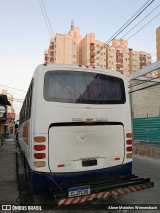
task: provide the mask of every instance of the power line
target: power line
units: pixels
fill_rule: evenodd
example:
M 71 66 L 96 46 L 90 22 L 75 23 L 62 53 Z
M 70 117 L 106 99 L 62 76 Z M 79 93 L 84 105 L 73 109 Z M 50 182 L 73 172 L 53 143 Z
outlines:
M 8 91 L 11 93 L 13 93 L 19 96 L 23 97 L 25 97 L 17 93 L 10 90 Z
M 149 13 L 135 25 L 126 33 L 120 38 L 123 38 L 135 28 L 143 21 L 151 14 L 160 6 L 160 4 L 157 6 Z
M 108 44 L 116 37 L 126 29 L 129 25 L 143 13 L 155 0 L 152 0 L 150 3 L 150 0 L 146 2 L 133 16 L 123 25 L 122 24 L 122 28 L 121 26 L 120 29 L 116 31 L 113 35 L 113 36 L 110 37 L 108 41 L 105 42 L 97 52 L 95 55 L 95 56 L 101 52 L 104 47 Z M 86 63 L 90 60 L 88 58 L 84 63 Z
M 150 23 L 156 18 L 160 15 L 160 13 L 159 13 L 148 22 L 144 25 L 137 31 L 133 34 L 127 39 L 123 42 L 122 43 L 121 45 L 127 41 L 135 35 Z M 124 37 L 124 36 L 128 34 L 130 31 L 131 33 L 131 30 L 138 26 L 140 22 L 141 23 L 144 19 L 145 20 L 146 17 L 147 17 L 160 6 L 160 3 L 158 6 L 153 9 L 150 13 L 142 19 L 141 20 L 138 24 L 137 24 L 122 37 L 123 39 Z M 157 54 L 153 54 L 152 56 L 156 55 Z M 111 54 L 113 51 L 112 49 Z M 122 51 L 123 53 L 123 50 Z
M 53 38 L 54 37 L 54 33 L 49 19 L 45 6 L 43 0 L 41 0 L 41 2 L 43 6 L 44 11 L 46 15 L 49 26 L 52 33 Z
M 144 25 L 137 31 L 133 34 L 127 39 L 123 42 L 122 43 L 121 45 L 127 41 L 135 35 L 150 23 L 156 18 L 160 15 L 160 13 L 159 13 L 155 16 L 148 22 Z M 155 8 L 146 16 L 141 20 L 138 24 L 141 22 L 156 9 L 160 6 L 160 4 Z M 126 35 L 134 28 L 138 25 L 135 25 L 132 29 L 125 34 Z M 112 50 L 110 53 L 110 55 L 113 51 L 117 51 L 116 50 Z M 127 52 L 122 50 L 121 50 L 123 52 Z M 155 62 L 157 59 L 154 60 Z M 123 35 L 122 39 L 124 37 Z M 152 54 L 155 55 L 157 54 Z M 152 61 L 153 63 L 153 59 Z
M 160 85 L 160 82 L 158 82 L 156 83 L 145 87 L 132 91 L 128 92 L 130 93 L 134 93 L 134 92 L 142 90 L 153 87 Z
M 153 77 L 153 78 L 145 80 L 142 81 L 144 82 L 135 83 L 134 85 L 134 83 L 129 86 L 129 88 L 135 87 L 135 86 L 143 84 L 151 81 L 159 78 L 160 77 Z M 138 79 L 137 78 L 137 80 L 138 80 Z
M 156 18 L 160 15 L 160 13 L 159 13 L 154 17 L 142 27 L 131 36 L 126 40 L 128 40 L 138 33 L 140 31 L 150 23 Z
M 44 12 L 42 6 L 40 2 L 40 0 L 38 1 L 41 9 L 41 11 L 43 15 L 46 25 L 47 28 L 50 36 L 52 39 L 52 36 L 49 28 L 48 25 Z
M 124 42 L 122 42 L 121 46 L 123 44 L 135 35 L 145 27 L 156 18 L 160 15 L 160 13 L 154 17 L 153 16 L 153 20 L 152 18 L 148 23 L 144 25 L 137 31 L 133 34 L 127 39 L 126 38 Z M 154 8 L 149 14 L 142 19 L 141 19 L 140 23 L 139 21 L 138 24 L 134 25 L 134 27 L 130 30 L 122 37 L 120 38 L 124 38 L 124 36 L 128 34 L 130 32 L 136 27 L 143 21 L 147 18 L 145 17 L 147 17 L 153 12 L 160 6 L 160 4 Z M 115 51 L 117 50 L 113 50 L 109 53 L 113 53 L 111 52 Z M 122 50 L 120 50 L 123 52 L 126 52 Z M 151 56 L 155 55 L 157 54 L 154 54 Z M 118 43 L 118 42 L 119 41 L 115 42 Z M 115 48 L 117 48 L 116 46 Z M 122 46 L 121 48 L 123 48 Z M 98 53 L 99 55 L 99 52 Z
M 142 14 L 154 1 L 155 0 L 153 0 L 150 2 L 149 2 L 150 0 L 146 2 L 133 16 L 119 29 L 114 35 L 110 37 L 110 39 L 106 42 L 104 43 L 108 43 L 107 44 L 111 41 L 127 28 L 130 24 Z
M 19 91 L 26 92 L 27 92 L 27 91 L 15 88 L 4 85 L 0 84 L 0 86 L 8 88 Z
M 45 6 L 43 0 L 41 0 L 41 2 L 40 4 L 40 0 L 39 0 L 39 4 L 44 18 L 45 20 L 46 25 L 50 36 L 52 40 L 52 35 L 54 38 L 54 33 L 49 19 Z M 57 46 L 57 50 L 58 48 L 59 56 L 57 53 L 57 57 L 60 56 L 62 62 L 64 65 L 64 61 L 60 52 L 58 45 Z

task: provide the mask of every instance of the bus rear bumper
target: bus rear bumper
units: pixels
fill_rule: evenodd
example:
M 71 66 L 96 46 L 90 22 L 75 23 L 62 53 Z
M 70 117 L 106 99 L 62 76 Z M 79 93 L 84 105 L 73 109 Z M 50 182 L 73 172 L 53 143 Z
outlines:
M 132 162 L 109 168 L 97 170 L 88 171 L 84 172 L 62 173 L 46 173 L 38 172 L 31 170 L 29 175 L 30 177 L 31 190 L 33 194 L 45 193 L 50 191 L 54 192 L 61 191 L 61 189 L 65 186 L 66 187 L 69 183 L 74 185 L 74 181 L 77 182 L 79 181 L 82 185 L 81 181 L 86 185 L 88 181 L 87 180 L 93 179 L 94 181 L 99 180 L 104 178 L 102 177 L 109 179 L 115 177 L 125 176 L 133 174 L 132 173 Z

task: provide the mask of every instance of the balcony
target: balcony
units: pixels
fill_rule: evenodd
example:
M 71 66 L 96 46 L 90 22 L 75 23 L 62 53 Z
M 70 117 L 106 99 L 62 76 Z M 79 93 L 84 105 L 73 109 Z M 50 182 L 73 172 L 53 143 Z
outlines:
M 52 49 L 50 52 L 51 57 L 52 56 L 54 55 L 54 51 Z
M 116 68 L 123 68 L 123 65 L 120 64 L 116 64 Z
M 90 52 L 90 56 L 93 57 L 95 56 L 95 52 Z
M 123 63 L 123 59 L 119 58 L 116 58 L 116 62 L 119 63 Z
M 123 53 L 121 53 L 117 52 L 116 55 L 118 57 L 123 57 Z
M 95 64 L 94 63 L 90 63 L 90 66 L 95 67 Z
M 93 51 L 95 50 L 95 46 L 94 43 L 90 43 L 90 50 Z
M 48 59 L 48 56 L 45 56 L 45 60 L 47 63 Z
M 139 57 L 140 61 L 146 61 L 146 56 L 142 55 L 140 55 L 140 59 Z
M 52 50 L 54 49 L 54 45 L 52 45 L 54 44 L 50 45 L 49 49 L 50 47 L 50 50 Z
M 90 61 L 91 63 L 95 63 L 95 59 L 92 57 L 91 56 Z
M 50 62 L 53 62 L 54 60 L 54 58 L 52 56 L 50 59 Z
M 146 67 L 146 63 L 144 62 L 140 62 L 140 68 L 144 67 L 145 65 Z

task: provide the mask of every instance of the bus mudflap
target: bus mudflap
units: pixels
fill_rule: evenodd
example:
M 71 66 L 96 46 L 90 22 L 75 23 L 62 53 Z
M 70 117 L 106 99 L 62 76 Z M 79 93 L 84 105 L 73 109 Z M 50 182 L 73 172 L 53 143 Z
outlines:
M 139 178 L 133 174 L 132 175 L 122 176 L 104 176 L 97 179 L 96 177 L 94 180 L 94 177 L 86 179 L 77 179 L 61 182 L 59 186 L 59 190 L 53 192 L 53 195 L 58 206 L 62 206 L 72 204 L 79 204 L 85 202 L 91 201 L 94 199 L 105 199 L 109 198 L 113 196 L 118 196 L 150 188 L 154 188 L 154 183 L 150 181 L 150 178 Z

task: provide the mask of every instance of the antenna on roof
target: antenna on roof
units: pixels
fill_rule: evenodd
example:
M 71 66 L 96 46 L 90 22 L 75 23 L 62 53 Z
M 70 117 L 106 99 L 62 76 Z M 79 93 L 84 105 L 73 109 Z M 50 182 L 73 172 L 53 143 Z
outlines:
M 72 18 L 71 23 L 71 31 L 74 27 L 74 22 Z

